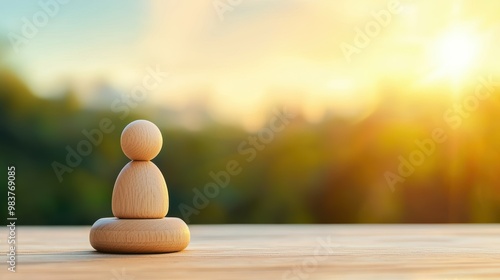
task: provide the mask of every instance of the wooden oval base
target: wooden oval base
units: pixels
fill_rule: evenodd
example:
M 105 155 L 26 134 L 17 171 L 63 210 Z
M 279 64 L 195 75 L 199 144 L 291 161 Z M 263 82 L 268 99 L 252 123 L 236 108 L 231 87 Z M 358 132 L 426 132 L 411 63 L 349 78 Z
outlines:
M 186 248 L 190 241 L 190 234 L 188 226 L 181 219 L 177 218 L 147 219 L 131 219 L 103 218 L 96 221 L 93 225 L 90 232 L 90 243 L 97 251 L 111 253 L 163 253 L 180 251 Z

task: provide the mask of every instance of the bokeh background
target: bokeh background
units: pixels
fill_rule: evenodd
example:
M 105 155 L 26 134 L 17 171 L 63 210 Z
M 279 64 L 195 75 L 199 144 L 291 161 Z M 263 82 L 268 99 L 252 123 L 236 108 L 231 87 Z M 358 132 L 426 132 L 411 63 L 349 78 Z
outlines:
M 483 0 L 404 1 L 357 0 L 311 1 L 287 0 L 251 1 L 115 1 L 10 1 L 0 0 L 0 161 L 2 182 L 7 183 L 7 165 L 16 165 L 16 210 L 19 224 L 91 224 L 100 217 L 111 216 L 111 193 L 116 176 L 127 161 L 119 146 L 120 131 L 133 119 L 150 119 L 162 129 L 165 147 L 154 161 L 163 172 L 170 192 L 170 216 L 183 217 L 191 223 L 389 223 L 500 222 L 500 126 L 500 51 L 500 2 Z M 70 168 L 66 155 L 88 139 L 83 131 L 94 132 L 103 120 L 110 121 L 114 130 L 108 133 Z M 242 170 L 212 197 L 196 198 L 214 180 L 209 173 L 223 170 L 235 160 Z M 6 187 L 0 194 L 1 217 L 7 217 Z M 273 128 L 277 113 L 288 117 L 279 131 Z M 437 128 L 446 141 L 428 143 Z M 146 90 L 137 90 L 151 76 L 153 85 Z M 416 143 L 427 143 L 427 151 Z

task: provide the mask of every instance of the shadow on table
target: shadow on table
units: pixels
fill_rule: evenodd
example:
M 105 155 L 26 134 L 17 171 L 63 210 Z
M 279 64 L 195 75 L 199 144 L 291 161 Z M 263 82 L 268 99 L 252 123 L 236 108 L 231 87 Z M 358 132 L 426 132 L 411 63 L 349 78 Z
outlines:
M 104 253 L 93 251 L 82 250 L 82 251 L 61 252 L 57 252 L 28 254 L 22 255 L 25 262 L 39 262 L 40 259 L 46 260 L 48 262 L 60 262 L 83 261 L 108 260 L 117 259 L 129 259 L 133 258 L 140 259 L 146 259 L 162 257 L 167 257 L 175 255 L 178 256 L 182 255 L 186 252 L 183 251 L 174 253 L 142 254 L 124 254 Z M 29 259 L 33 258 L 33 260 Z

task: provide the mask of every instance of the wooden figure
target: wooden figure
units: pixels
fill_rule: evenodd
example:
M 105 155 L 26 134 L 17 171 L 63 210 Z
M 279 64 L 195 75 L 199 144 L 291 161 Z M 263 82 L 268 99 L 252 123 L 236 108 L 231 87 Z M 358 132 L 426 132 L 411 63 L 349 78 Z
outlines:
M 181 219 L 175 218 L 149 219 L 132 219 L 102 218 L 95 222 L 90 233 L 90 240 L 91 244 L 97 251 L 113 253 L 160 253 L 180 251 L 184 249 L 188 246 L 190 239 L 190 233 L 188 227 Z
M 151 122 L 144 120 L 137 120 L 126 126 L 121 135 L 121 147 L 126 156 L 132 160 L 123 168 L 118 176 L 114 186 L 112 198 L 112 210 L 115 218 L 102 218 L 95 222 L 90 231 L 90 243 L 97 251 L 113 253 L 160 253 L 181 251 L 188 246 L 190 239 L 189 227 L 179 218 L 165 218 L 169 207 L 167 186 L 160 170 L 150 160 L 157 156 L 161 149 L 163 141 L 160 130 Z
M 127 157 L 132 160 L 143 160 L 147 161 L 151 160 L 158 155 L 162 147 L 163 139 L 160 131 L 156 125 L 146 120 L 137 120 L 127 125 L 122 132 L 120 142 L 122 150 Z
M 118 218 L 131 219 L 159 219 L 165 217 L 168 211 L 169 206 L 168 199 L 168 192 L 166 184 L 162 174 L 155 164 L 149 161 L 131 161 L 122 169 L 116 180 L 112 196 L 112 211 L 114 216 Z

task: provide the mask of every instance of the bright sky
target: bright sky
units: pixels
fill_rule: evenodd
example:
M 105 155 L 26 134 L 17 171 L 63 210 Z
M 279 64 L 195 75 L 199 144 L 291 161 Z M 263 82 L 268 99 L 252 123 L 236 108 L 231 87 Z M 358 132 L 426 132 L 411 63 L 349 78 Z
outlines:
M 38 2 L 54 2 L 49 0 L 35 1 L 14 1 L 0 0 L 0 37 L 7 41 L 7 60 L 40 96 L 49 96 L 68 83 L 77 89 L 83 100 L 90 100 L 97 84 L 104 81 L 115 88 L 127 92 L 142 80 L 148 67 L 158 67 L 170 73 L 169 78 L 150 94 L 149 102 L 182 109 L 193 97 L 206 101 L 219 118 L 253 119 L 270 102 L 282 99 L 301 104 L 308 119 L 312 121 L 319 120 L 327 109 L 344 116 L 363 114 L 376 102 L 376 87 L 382 79 L 411 78 L 416 83 L 404 86 L 417 87 L 445 81 L 454 84 L 475 80 L 478 73 L 499 73 L 500 1 L 420 0 L 362 0 L 311 1 L 301 0 L 264 0 L 128 1 L 118 0 L 96 1 L 73 0 L 61 5 L 48 22 L 15 53 L 8 40 L 12 32 L 21 35 L 25 17 L 32 21 L 33 15 L 43 10 Z M 346 45 L 356 50 L 346 59 Z M 396 13 L 387 7 L 399 7 Z M 381 23 L 376 23 L 377 13 Z M 217 10 L 214 5 L 226 11 Z

